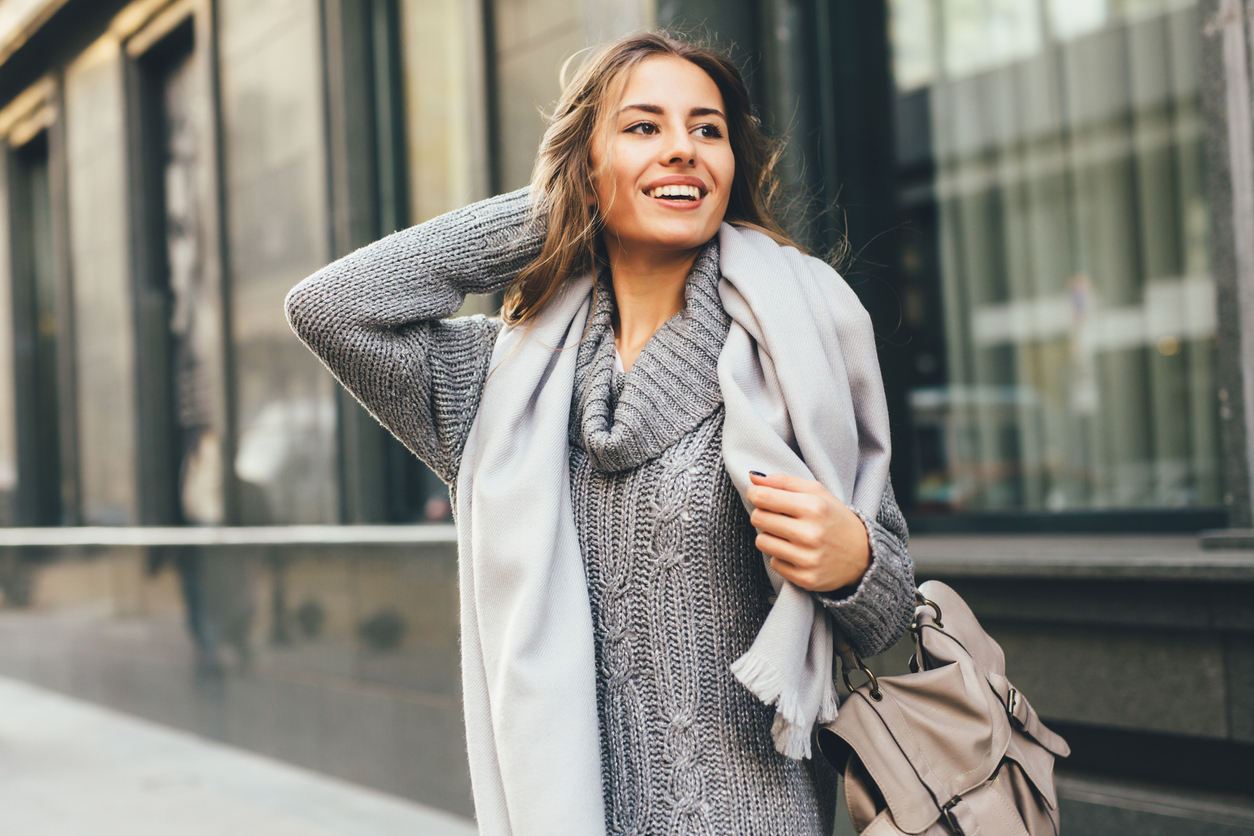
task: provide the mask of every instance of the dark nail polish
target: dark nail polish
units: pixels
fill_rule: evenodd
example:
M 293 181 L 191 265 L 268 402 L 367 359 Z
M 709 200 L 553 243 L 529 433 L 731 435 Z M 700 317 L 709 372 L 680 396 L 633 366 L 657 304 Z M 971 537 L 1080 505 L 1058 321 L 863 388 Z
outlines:
M 750 470 L 751 475 L 757 476 L 762 478 L 766 478 L 767 476 L 766 474 L 755 470 Z

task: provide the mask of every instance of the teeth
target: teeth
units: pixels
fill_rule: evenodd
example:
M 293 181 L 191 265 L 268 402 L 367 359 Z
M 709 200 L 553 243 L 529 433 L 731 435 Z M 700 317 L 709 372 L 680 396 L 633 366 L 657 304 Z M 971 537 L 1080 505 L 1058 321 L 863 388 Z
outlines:
M 655 188 L 651 190 L 647 193 L 649 197 L 657 199 L 661 198 L 698 200 L 701 196 L 700 191 L 697 187 L 685 185 L 668 185 Z

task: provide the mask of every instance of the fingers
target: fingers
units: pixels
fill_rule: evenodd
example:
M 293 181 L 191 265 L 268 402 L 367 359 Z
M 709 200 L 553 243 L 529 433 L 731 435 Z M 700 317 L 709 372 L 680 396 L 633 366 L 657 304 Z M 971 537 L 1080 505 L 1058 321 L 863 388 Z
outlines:
M 827 504 L 822 497 L 762 487 L 749 488 L 746 496 L 756 509 L 766 512 L 785 515 L 796 518 L 813 518 L 823 513 Z
M 766 532 L 762 532 L 756 537 L 755 545 L 759 550 L 772 558 L 772 566 L 777 561 L 782 561 L 793 567 L 801 569 L 808 569 L 813 562 L 812 552 L 796 544 Z
M 752 484 L 788 491 L 806 493 L 819 493 L 825 490 L 819 482 L 782 473 L 769 475 L 761 474 L 755 471 L 749 471 Z
M 771 554 L 770 567 L 789 582 L 803 589 L 810 591 L 818 590 L 824 583 L 819 567 L 809 565 L 802 563 L 795 563 L 783 557 Z M 769 555 L 767 548 L 787 553 L 790 545 L 783 541 L 760 543 L 759 548 Z M 759 540 L 770 537 L 770 535 L 761 535 Z
M 813 548 L 818 545 L 821 534 L 821 527 L 811 519 L 800 519 L 796 517 L 768 511 L 758 508 L 750 516 L 751 525 L 758 530 L 803 547 Z
M 755 485 L 746 490 L 746 497 L 756 508 L 795 517 L 812 517 L 823 513 L 828 504 L 835 499 L 819 483 L 815 482 L 818 492 L 801 492 L 778 488 Z
M 778 558 L 773 557 L 770 562 L 771 568 L 787 581 L 807 591 L 813 591 L 817 588 L 808 573 Z

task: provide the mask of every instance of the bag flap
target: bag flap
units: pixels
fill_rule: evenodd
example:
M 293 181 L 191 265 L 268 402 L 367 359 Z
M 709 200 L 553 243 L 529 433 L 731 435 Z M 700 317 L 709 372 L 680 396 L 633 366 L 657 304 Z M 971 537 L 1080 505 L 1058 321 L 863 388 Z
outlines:
M 846 756 L 846 763 L 859 763 L 879 792 L 898 826 L 908 833 L 920 833 L 939 818 L 940 810 L 928 788 L 919 779 L 913 766 L 883 722 L 874 704 L 864 691 L 865 686 L 856 690 L 842 705 L 837 719 L 819 729 L 817 736 L 822 753 L 846 775 L 848 765 L 839 761 L 841 753 L 854 752 L 853 757 Z M 871 762 L 864 760 L 864 754 Z
M 978 669 L 1005 676 L 1005 662 L 1003 650 L 983 629 L 967 604 L 952 588 L 938 581 L 927 581 L 919 587 L 919 592 L 940 608 L 941 617 L 938 622 L 937 615 L 931 606 L 924 605 L 916 608 L 916 618 L 924 653 L 918 660 L 922 668 L 937 667 L 957 661 L 960 657 L 969 656 Z
M 1064 738 L 1046 727 L 1022 693 L 1017 691 L 1005 677 L 995 674 L 988 674 L 987 680 L 1002 703 L 1010 719 L 1012 726 L 1056 757 L 1069 757 L 1070 749 Z
M 1044 800 L 1050 810 L 1057 810 L 1057 800 L 1056 789 L 1053 778 L 1053 768 L 1054 758 L 1049 752 L 1024 735 L 1013 735 L 1008 747 L 1006 757 L 1017 763 L 1039 797 Z
M 920 833 L 937 820 L 942 804 L 991 778 L 1000 763 L 1010 739 L 1010 726 L 1002 706 L 968 658 L 953 664 L 905 676 L 879 678 L 882 700 L 872 700 L 868 684 L 856 689 L 828 729 L 854 750 L 881 792 L 898 826 L 908 833 Z

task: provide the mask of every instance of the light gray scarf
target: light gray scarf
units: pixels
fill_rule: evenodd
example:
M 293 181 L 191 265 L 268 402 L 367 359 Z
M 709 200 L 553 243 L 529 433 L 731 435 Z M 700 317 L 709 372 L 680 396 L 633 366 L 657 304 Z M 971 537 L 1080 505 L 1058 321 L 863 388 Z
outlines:
M 504 328 L 497 340 L 479 408 L 463 454 L 457 488 L 464 705 L 477 820 L 483 834 L 521 836 L 536 834 L 605 834 L 592 617 L 570 497 L 568 431 L 577 351 L 591 308 L 592 277 L 569 282 L 531 327 Z M 722 305 L 733 320 L 717 366 L 724 404 L 723 453 L 726 469 L 743 498 L 751 469 L 820 480 L 840 501 L 873 519 L 889 477 L 889 423 L 870 319 L 853 292 L 828 264 L 777 244 L 761 233 L 724 224 L 719 232 Z M 778 751 L 792 758 L 809 757 L 811 728 L 837 715 L 830 619 L 814 597 L 768 569 L 778 597 L 751 648 L 730 669 L 762 702 L 777 706 L 773 734 Z

